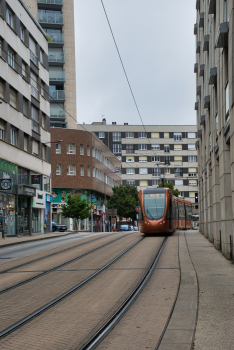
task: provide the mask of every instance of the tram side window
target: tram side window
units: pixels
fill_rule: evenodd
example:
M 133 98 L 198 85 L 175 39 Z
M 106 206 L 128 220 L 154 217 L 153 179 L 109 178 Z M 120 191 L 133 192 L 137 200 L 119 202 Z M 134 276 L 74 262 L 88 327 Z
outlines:
M 142 204 L 138 203 L 139 211 L 138 212 L 139 216 L 139 220 L 143 220 L 142 210 L 141 205 Z
M 179 203 L 179 218 L 182 220 L 186 219 L 185 218 L 185 206 L 181 203 Z
M 170 199 L 168 206 L 166 219 L 169 220 L 173 219 L 172 218 L 172 200 Z

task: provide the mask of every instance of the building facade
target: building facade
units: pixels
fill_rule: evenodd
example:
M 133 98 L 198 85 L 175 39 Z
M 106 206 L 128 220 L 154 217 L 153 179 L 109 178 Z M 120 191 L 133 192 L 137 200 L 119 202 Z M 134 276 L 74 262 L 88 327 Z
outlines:
M 91 219 L 81 220 L 79 230 L 90 230 L 99 232 L 103 230 L 103 222 L 105 210 L 105 196 L 107 200 L 113 194 L 112 187 L 121 184 L 121 172 L 117 172 L 121 167 L 121 163 L 117 157 L 93 134 L 86 131 L 60 128 L 51 128 L 52 152 L 52 185 L 53 201 L 52 210 L 53 220 L 59 223 L 66 224 L 69 229 L 73 231 L 73 220 L 62 218 L 61 211 L 61 205 L 66 203 L 68 194 L 81 194 L 81 198 L 93 205 L 93 227 L 91 227 Z M 62 140 L 62 142 L 55 142 L 58 140 Z
M 95 122 L 90 125 L 84 124 L 85 129 L 94 133 L 122 162 L 122 184 L 136 185 L 139 190 L 145 187 L 158 186 L 162 178 L 172 182 L 175 187 L 180 191 L 180 195 L 193 203 L 193 212 L 198 213 L 197 192 L 197 169 L 198 165 L 197 160 L 197 153 L 195 145 L 197 134 L 196 126 L 184 126 L 180 125 L 168 126 L 148 125 L 144 126 L 140 125 L 129 125 L 126 123 L 123 125 L 117 125 L 114 121 L 111 125 L 106 124 L 106 119 L 99 123 Z M 78 129 L 82 129 L 82 125 L 77 125 Z
M 0 232 L 1 236 L 26 235 L 41 232 L 50 231 L 51 209 L 50 178 L 51 170 L 49 98 L 47 93 L 49 90 L 48 53 L 48 42 L 42 29 L 21 0 L 0 0 L 0 7 L 0 182 Z
M 234 173 L 233 162 L 234 158 L 233 137 L 234 124 L 233 119 L 234 86 L 233 75 L 233 26 L 233 1 L 217 0 L 204 1 L 196 0 L 197 21 L 194 26 L 194 32 L 196 40 L 196 60 L 194 68 L 196 75 L 196 91 L 197 97 L 195 105 L 197 112 L 198 138 L 197 147 L 198 148 L 199 180 L 200 222 L 200 231 L 228 258 L 233 258 L 233 233 L 234 203 Z
M 76 82 L 75 59 L 74 15 L 74 7 L 73 0 L 25 0 L 26 4 L 33 15 L 38 21 L 49 38 L 49 86 L 51 127 L 61 127 L 76 128 Z

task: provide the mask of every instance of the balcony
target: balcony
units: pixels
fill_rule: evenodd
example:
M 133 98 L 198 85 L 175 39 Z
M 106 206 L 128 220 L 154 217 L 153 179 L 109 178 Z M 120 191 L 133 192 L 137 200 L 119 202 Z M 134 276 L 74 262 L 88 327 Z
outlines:
M 200 10 L 200 0 L 196 0 L 196 10 Z
M 209 51 L 209 43 L 210 35 L 209 34 L 204 36 L 203 45 L 203 51 Z
M 200 13 L 199 24 L 199 28 L 204 28 L 204 22 L 205 12 L 201 12 L 203 13 Z
M 196 47 L 196 53 L 200 53 L 201 41 L 198 41 Z
M 208 14 L 215 14 L 216 12 L 216 0 L 209 0 L 208 9 Z
M 224 22 L 219 25 L 215 41 L 215 47 L 218 48 L 224 48 L 228 46 L 228 38 L 229 26 L 229 22 Z
M 50 118 L 52 119 L 61 120 L 65 120 L 66 118 L 66 111 L 62 110 L 64 109 L 58 108 L 56 109 L 51 109 L 50 112 Z
M 53 65 L 63 65 L 65 62 L 65 53 L 63 52 L 55 52 L 53 53 L 49 53 L 49 63 L 53 63 Z
M 198 63 L 195 63 L 194 66 L 194 73 L 198 73 Z
M 60 47 L 64 45 L 64 33 L 49 33 L 49 36 L 51 40 L 51 42 L 49 42 L 49 46 L 56 47 Z
M 197 87 L 197 95 L 201 96 L 201 85 L 200 85 L 198 86 Z
M 30 59 L 37 67 L 38 65 L 38 59 L 37 55 L 30 50 Z
M 205 115 L 202 115 L 200 118 L 200 125 L 205 125 Z
M 199 102 L 195 102 L 195 108 L 193 109 L 198 110 L 199 104 Z
M 202 129 L 198 130 L 198 137 L 201 138 L 202 138 L 202 130 L 200 130 Z
M 65 101 L 66 99 L 66 91 L 64 90 L 50 90 L 49 92 L 50 96 L 50 100 L 61 101 Z
M 199 75 L 200 77 L 204 77 L 205 64 L 201 64 L 203 65 L 200 65 L 200 70 Z
M 217 84 L 217 67 L 214 67 L 210 69 L 210 73 L 209 78 L 208 85 L 213 85 Z
M 197 35 L 198 28 L 198 24 L 196 22 L 194 25 L 194 35 Z
M 47 29 L 49 27 L 54 27 L 52 28 L 58 27 L 62 27 L 64 24 L 64 18 L 63 14 L 47 13 L 43 13 L 39 12 L 38 15 L 38 22 L 42 25 L 46 25 Z
M 40 9 L 41 7 L 43 8 L 47 8 L 47 4 L 50 9 L 57 9 L 62 7 L 63 5 L 63 0 L 37 0 L 38 6 Z M 42 6 L 40 5 L 43 5 L 43 7 Z
M 204 109 L 210 109 L 210 95 L 208 95 L 204 97 Z
M 56 83 L 65 82 L 65 71 L 50 71 L 49 74 L 49 79 L 50 83 Z

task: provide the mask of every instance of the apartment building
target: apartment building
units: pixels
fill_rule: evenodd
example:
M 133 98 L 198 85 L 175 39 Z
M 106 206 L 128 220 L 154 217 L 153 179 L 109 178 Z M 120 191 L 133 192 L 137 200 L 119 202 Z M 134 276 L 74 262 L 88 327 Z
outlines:
M 121 160 L 122 166 L 122 183 L 137 186 L 139 190 L 145 187 L 158 186 L 160 181 L 164 179 L 172 182 L 175 187 L 179 189 L 181 196 L 189 200 L 193 203 L 193 212 L 198 213 L 197 192 L 197 153 L 195 145 L 196 139 L 196 125 L 179 125 L 168 126 L 158 125 L 128 125 L 128 122 L 123 125 L 118 125 L 114 122 L 108 126 L 105 119 L 100 122 L 95 122 L 90 125 L 84 124 L 86 130 L 91 131 L 96 134 L 111 151 Z M 82 129 L 82 125 L 77 125 L 78 129 Z
M 50 179 L 51 169 L 49 100 L 48 96 L 49 86 L 48 57 L 48 42 L 44 32 L 28 10 L 23 1 L 19 0 L 0 0 L 0 7 L 0 236 L 28 235 L 38 232 L 42 233 L 50 230 L 51 212 L 51 206 Z
M 33 15 L 38 21 L 49 38 L 49 84 L 50 106 L 50 113 L 51 127 L 76 128 L 76 82 L 75 59 L 74 15 L 74 7 L 73 0 L 25 0 L 26 4 Z
M 112 187 L 121 184 L 121 171 L 117 172 L 121 167 L 121 163 L 117 157 L 101 142 L 97 136 L 89 132 L 71 129 L 57 128 L 51 128 L 52 152 L 52 177 L 53 181 L 52 186 L 53 197 L 52 214 L 55 221 L 61 223 L 66 224 L 69 229 L 73 230 L 73 220 L 62 218 L 61 211 L 61 206 L 66 202 L 68 194 L 74 194 L 81 193 L 81 198 L 93 204 L 93 224 L 91 228 L 91 219 L 81 220 L 79 230 L 93 230 L 99 232 L 103 230 L 103 226 L 105 209 L 105 201 L 113 194 Z M 58 140 L 62 140 L 62 142 L 55 142 Z
M 233 258 L 233 254 L 234 184 L 234 174 L 233 161 L 234 157 L 233 138 L 233 130 L 234 126 L 233 119 L 234 86 L 233 77 L 233 19 L 233 2 L 226 0 L 216 0 L 204 1 L 196 0 L 196 6 L 197 20 L 194 26 L 194 32 L 196 40 L 196 60 L 194 68 L 196 75 L 196 92 L 197 96 L 195 106 L 197 113 L 197 120 L 199 141 L 197 142 L 199 171 L 200 231 L 221 251 L 226 258 Z

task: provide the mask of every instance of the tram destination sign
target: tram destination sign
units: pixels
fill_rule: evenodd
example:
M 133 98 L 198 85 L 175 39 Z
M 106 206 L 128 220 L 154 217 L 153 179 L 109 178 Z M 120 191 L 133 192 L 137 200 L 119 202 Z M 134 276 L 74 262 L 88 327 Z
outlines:
M 0 189 L 5 191 L 8 190 L 12 190 L 12 179 L 0 179 Z

